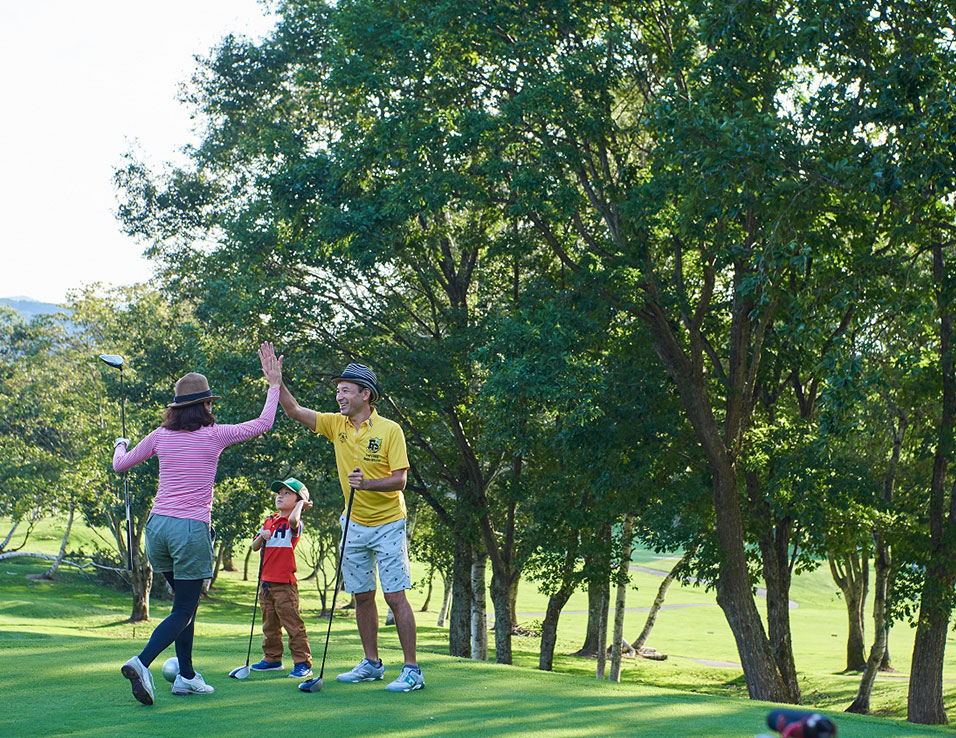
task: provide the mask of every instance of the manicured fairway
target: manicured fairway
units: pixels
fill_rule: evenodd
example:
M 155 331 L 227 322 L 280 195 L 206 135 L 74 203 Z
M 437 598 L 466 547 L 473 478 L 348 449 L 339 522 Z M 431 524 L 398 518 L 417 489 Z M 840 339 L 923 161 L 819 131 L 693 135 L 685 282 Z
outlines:
M 203 637 L 195 659 L 218 692 L 207 697 L 175 697 L 168 692 L 168 683 L 157 681 L 157 704 L 148 708 L 134 701 L 117 667 L 133 650 L 129 641 L 94 634 L 60 635 L 26 630 L 2 635 L 5 669 L 0 678 L 0 736 L 196 736 L 223 737 L 271 734 L 345 736 L 379 735 L 432 736 L 750 736 L 760 731 L 768 706 L 739 700 L 684 693 L 630 683 L 612 685 L 581 678 L 464 661 L 429 654 L 425 661 L 427 688 L 411 694 L 387 694 L 380 682 L 355 685 L 339 685 L 330 676 L 348 667 L 359 650 L 354 630 L 338 638 L 322 692 L 302 695 L 283 673 L 256 674 L 240 682 L 224 675 L 243 660 L 235 655 L 237 638 Z M 879 719 L 837 716 L 841 736 L 867 738 L 940 735 L 948 731 L 910 726 Z M 401 655 L 391 647 L 382 653 L 387 663 L 396 664 Z
M 64 571 L 62 581 L 33 583 L 23 575 L 45 568 L 38 562 L 15 560 L 0 563 L 0 736 L 7 738 L 61 736 L 223 737 L 279 734 L 293 736 L 686 736 L 745 737 L 762 732 L 769 705 L 648 685 L 631 679 L 619 684 L 602 683 L 583 675 L 546 673 L 531 669 L 454 659 L 444 655 L 446 633 L 421 616 L 420 638 L 427 688 L 410 694 L 387 694 L 381 682 L 352 685 L 336 684 L 333 675 L 352 666 L 362 654 L 352 619 L 336 617 L 324 689 L 318 694 L 302 694 L 284 672 L 258 673 L 243 681 L 228 679 L 227 671 L 244 663 L 251 608 L 251 584 L 231 574 L 201 607 L 195 664 L 217 691 L 213 696 L 174 697 L 154 664 L 158 700 L 149 708 L 133 700 L 127 681 L 119 675 L 119 664 L 138 651 L 155 622 L 133 626 L 126 622 L 129 601 L 122 595 L 97 588 L 77 573 Z M 894 720 L 856 717 L 831 711 L 844 737 L 868 738 L 949 735 L 949 729 L 914 726 Z M 381 638 L 388 676 L 397 672 L 401 657 L 393 628 L 385 628 Z M 319 660 L 326 622 L 306 613 L 313 650 Z M 154 618 L 168 611 L 168 602 L 153 601 Z

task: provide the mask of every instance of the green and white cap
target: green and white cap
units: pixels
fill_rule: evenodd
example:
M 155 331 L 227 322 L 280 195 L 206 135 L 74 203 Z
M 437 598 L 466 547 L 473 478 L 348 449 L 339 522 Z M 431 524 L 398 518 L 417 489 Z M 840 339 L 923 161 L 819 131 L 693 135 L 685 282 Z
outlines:
M 292 477 L 285 480 L 277 480 L 271 483 L 270 488 L 273 493 L 278 492 L 283 488 L 287 488 L 291 490 L 296 494 L 298 498 L 306 501 L 310 500 L 308 489 L 302 482 Z

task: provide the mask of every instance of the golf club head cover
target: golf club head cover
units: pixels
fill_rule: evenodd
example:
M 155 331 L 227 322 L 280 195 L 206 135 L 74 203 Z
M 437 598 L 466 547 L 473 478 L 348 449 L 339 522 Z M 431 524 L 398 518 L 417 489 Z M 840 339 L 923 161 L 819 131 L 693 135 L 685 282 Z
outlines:
M 835 724 L 827 717 L 818 713 L 788 709 L 777 709 L 770 712 L 767 717 L 767 726 L 780 733 L 783 738 L 835 738 L 837 731 Z

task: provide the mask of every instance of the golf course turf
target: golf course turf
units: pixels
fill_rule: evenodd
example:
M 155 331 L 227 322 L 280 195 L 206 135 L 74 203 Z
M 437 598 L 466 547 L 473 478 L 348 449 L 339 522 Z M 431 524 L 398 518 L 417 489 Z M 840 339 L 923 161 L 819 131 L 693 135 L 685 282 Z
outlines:
M 447 629 L 435 626 L 435 613 L 418 613 L 419 655 L 426 681 L 425 689 L 407 694 L 386 694 L 383 682 L 340 684 L 333 677 L 361 660 L 361 648 L 351 611 L 343 612 L 334 619 L 323 690 L 315 695 L 298 692 L 288 659 L 283 671 L 251 674 L 246 680 L 228 679 L 227 672 L 245 663 L 254 581 L 243 581 L 240 573 L 224 572 L 208 599 L 200 604 L 193 664 L 217 690 L 212 696 L 176 697 L 160 672 L 172 649 L 151 666 L 156 686 L 156 703 L 149 708 L 136 702 L 118 667 L 141 649 L 153 627 L 169 611 L 169 600 L 152 599 L 151 622 L 128 623 L 129 596 L 103 587 L 82 572 L 63 566 L 53 582 L 28 579 L 47 570 L 49 562 L 19 557 L 0 561 L 0 737 L 39 738 L 50 736 L 171 736 L 224 738 L 265 733 L 310 736 L 609 736 L 748 737 L 767 732 L 764 719 L 773 705 L 749 701 L 738 669 L 708 667 L 681 653 L 671 629 L 681 630 L 689 649 L 710 649 L 702 656 L 732 662 L 736 657 L 720 629 L 722 616 L 716 607 L 681 608 L 659 619 L 660 637 L 651 641 L 672 653 L 665 663 L 628 659 L 621 684 L 595 681 L 594 661 L 567 656 L 583 632 L 584 615 L 570 614 L 561 620 L 573 625 L 573 635 L 560 642 L 553 674 L 535 670 L 537 638 L 515 638 L 515 667 L 447 657 Z M 802 659 L 825 674 L 801 682 L 806 703 L 819 705 L 839 725 L 839 736 L 868 738 L 949 735 L 952 728 L 918 726 L 894 719 L 843 714 L 859 676 L 835 674 L 827 659 L 839 664 L 845 644 L 825 633 L 831 652 Z M 319 659 L 328 621 L 319 617 L 314 583 L 302 582 L 303 610 L 315 659 Z M 394 628 L 381 628 L 380 645 L 388 682 L 401 670 L 401 653 Z M 794 629 L 820 629 L 813 607 L 813 588 L 826 586 L 810 582 L 794 589 L 808 623 Z M 873 705 L 878 706 L 882 688 L 897 707 L 906 685 L 891 680 L 878 682 Z M 529 582 L 519 600 L 519 612 L 536 612 L 543 598 Z M 674 589 L 673 603 L 709 597 L 699 588 Z M 640 584 L 640 600 L 653 596 L 653 578 Z M 420 590 L 411 592 L 416 611 L 424 596 Z M 644 617 L 635 612 L 627 631 Z M 575 612 L 583 602 L 575 599 L 567 609 Z M 952 684 L 946 683 L 948 708 L 952 699 Z M 257 625 L 253 661 L 260 643 Z M 899 626 L 903 638 L 910 629 Z

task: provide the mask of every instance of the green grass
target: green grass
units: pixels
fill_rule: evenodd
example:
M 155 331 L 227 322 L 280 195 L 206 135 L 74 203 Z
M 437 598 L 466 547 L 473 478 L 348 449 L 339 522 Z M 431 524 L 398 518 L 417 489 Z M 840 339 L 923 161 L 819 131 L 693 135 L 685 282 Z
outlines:
M 211 598 L 200 603 L 194 663 L 218 692 L 210 697 L 176 698 L 169 693 L 156 662 L 157 703 L 149 709 L 136 703 L 117 668 L 140 649 L 155 625 L 168 611 L 168 601 L 153 600 L 151 623 L 129 624 L 129 596 L 100 588 L 83 573 L 64 566 L 55 582 L 34 582 L 25 576 L 46 571 L 47 562 L 20 558 L 0 562 L 0 736 L 225 736 L 274 730 L 334 735 L 368 734 L 486 736 L 751 736 L 762 731 L 768 704 L 749 701 L 739 668 L 710 668 L 693 659 L 738 661 L 732 637 L 712 594 L 699 587 L 672 587 L 666 602 L 704 606 L 662 611 L 649 644 L 670 655 L 666 662 L 626 659 L 620 685 L 594 680 L 594 661 L 567 656 L 580 645 L 586 620 L 586 594 L 575 594 L 562 617 L 554 673 L 537 672 L 537 638 L 514 638 L 514 667 L 447 657 L 447 629 L 436 627 L 435 612 L 417 613 L 420 654 L 428 685 L 420 693 L 386 694 L 381 684 L 339 685 L 333 675 L 354 665 L 362 653 L 353 618 L 335 617 L 323 691 L 310 695 L 299 693 L 284 671 L 253 675 L 244 681 L 227 679 L 228 670 L 244 664 L 255 588 L 238 573 L 222 573 Z M 894 719 L 842 714 L 855 692 L 859 675 L 842 675 L 846 613 L 824 571 L 798 577 L 792 596 L 801 606 L 792 611 L 796 657 L 806 704 L 826 709 L 839 725 L 840 736 L 941 736 L 947 729 L 914 726 L 898 720 L 904 711 L 906 686 L 902 680 L 881 679 L 874 690 L 873 707 Z M 316 662 L 320 661 L 327 621 L 318 619 L 319 601 L 313 582 L 302 582 L 302 608 Z M 627 607 L 649 606 L 661 578 L 637 572 Z M 899 669 L 907 669 L 913 633 L 903 625 L 894 628 L 891 648 Z M 55 553 L 62 529 L 53 524 L 41 524 L 27 549 Z M 393 674 L 402 654 L 393 628 L 381 628 L 382 655 Z M 546 598 L 525 582 L 519 597 L 519 613 L 544 612 Z M 624 635 L 634 637 L 643 625 L 645 612 L 628 612 Z M 665 571 L 673 564 L 643 551 L 635 562 Z M 92 533 L 78 525 L 75 540 L 90 542 Z M 417 610 L 425 595 L 418 588 L 409 594 Z M 955 696 L 952 684 L 946 684 L 946 706 L 952 708 Z M 943 678 L 952 679 L 956 671 L 950 655 Z M 437 608 L 441 595 L 437 580 L 431 608 Z M 260 656 L 258 631 L 253 641 L 253 660 Z

